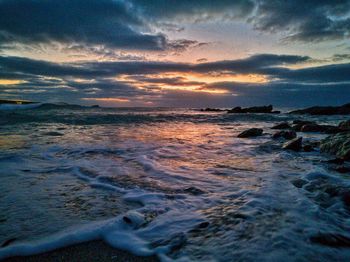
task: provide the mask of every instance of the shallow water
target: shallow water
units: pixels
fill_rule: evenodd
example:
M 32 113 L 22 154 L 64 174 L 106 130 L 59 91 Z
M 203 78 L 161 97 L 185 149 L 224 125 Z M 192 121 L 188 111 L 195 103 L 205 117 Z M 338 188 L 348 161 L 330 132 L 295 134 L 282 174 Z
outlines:
M 116 109 L 56 107 L 48 105 L 34 109 L 0 111 L 0 243 L 13 239 L 9 246 L 0 249 L 0 258 L 16 254 L 31 254 L 91 239 L 101 238 L 111 245 L 141 255 L 158 254 L 161 260 L 230 261 L 309 261 L 350 260 L 350 248 L 333 248 L 312 243 L 310 237 L 322 233 L 338 233 L 346 236 L 350 231 L 349 211 L 339 195 L 330 194 L 326 189 L 332 188 L 336 190 L 349 188 L 349 176 L 339 174 L 332 171 L 320 161 L 328 159 L 317 152 L 307 153 L 297 153 L 280 150 L 281 141 L 272 141 L 270 127 L 278 122 L 292 120 L 298 117 L 286 114 L 277 115 L 206 113 L 188 109 Z M 236 139 L 238 133 L 249 127 L 263 127 L 265 132 L 264 136 L 252 139 Z M 344 117 L 332 117 L 314 118 L 319 122 L 336 123 Z M 302 134 L 306 140 L 321 139 L 324 135 Z

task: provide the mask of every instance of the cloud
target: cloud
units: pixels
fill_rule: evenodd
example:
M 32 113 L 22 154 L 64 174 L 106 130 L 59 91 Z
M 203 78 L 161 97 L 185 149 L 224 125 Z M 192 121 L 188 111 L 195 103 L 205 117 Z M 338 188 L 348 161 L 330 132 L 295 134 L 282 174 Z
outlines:
M 299 41 L 308 42 L 343 39 L 349 37 L 350 29 L 350 20 L 348 16 L 350 8 L 350 1 L 319 1 L 315 0 L 309 1 L 287 1 L 265 0 L 257 0 L 257 9 L 255 14 L 251 16 L 250 21 L 257 30 L 271 32 L 281 32 L 286 36 L 284 41 Z
M 262 54 L 250 56 L 244 59 L 201 63 L 197 64 L 153 61 L 132 61 L 61 63 L 56 63 L 17 57 L 0 57 L 0 78 L 24 81 L 15 85 L 0 85 L 0 91 L 6 97 L 16 96 L 21 98 L 39 100 L 57 100 L 80 103 L 82 98 L 92 98 L 84 101 L 91 101 L 95 98 L 118 98 L 131 100 L 130 105 L 135 105 L 132 101 L 138 101 L 138 105 L 142 104 L 142 99 L 153 105 L 174 105 L 191 106 L 206 102 L 210 105 L 249 104 L 260 104 L 264 101 L 269 101 L 276 104 L 307 103 L 333 103 L 350 99 L 350 75 L 350 63 L 295 69 L 288 68 L 287 66 L 306 62 L 313 58 L 302 56 Z M 270 81 L 258 83 L 240 83 L 232 81 L 222 82 L 222 76 L 236 76 L 241 74 L 254 74 L 267 77 Z M 198 77 L 191 78 L 191 73 Z M 206 80 L 210 75 L 211 81 Z M 338 100 L 334 94 L 339 95 Z M 175 101 L 170 99 L 179 99 Z
M 87 43 L 91 45 L 102 45 L 112 48 L 118 48 L 130 50 L 163 50 L 167 48 L 168 42 L 166 36 L 162 34 L 150 32 L 142 20 L 132 12 L 124 1 L 104 0 L 86 0 L 82 1 L 76 0 L 63 0 L 59 1 L 49 0 L 45 1 L 27 0 L 2 0 L 0 3 L 0 44 L 8 46 L 12 43 L 32 44 L 41 43 L 59 42 L 66 43 Z

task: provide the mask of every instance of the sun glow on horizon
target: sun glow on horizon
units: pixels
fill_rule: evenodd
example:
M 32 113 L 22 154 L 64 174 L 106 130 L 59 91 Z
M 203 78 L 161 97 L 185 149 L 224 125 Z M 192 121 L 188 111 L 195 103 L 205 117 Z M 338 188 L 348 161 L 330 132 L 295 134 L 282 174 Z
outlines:
M 18 80 L 4 79 L 0 79 L 0 85 L 15 85 L 23 83 L 24 83 L 26 82 L 22 80 Z

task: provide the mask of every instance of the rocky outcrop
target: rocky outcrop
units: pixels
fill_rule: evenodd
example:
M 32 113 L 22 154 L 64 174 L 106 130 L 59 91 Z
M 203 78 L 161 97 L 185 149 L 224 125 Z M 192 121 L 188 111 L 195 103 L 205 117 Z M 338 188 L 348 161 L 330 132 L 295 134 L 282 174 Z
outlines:
M 242 138 L 247 138 L 252 137 L 261 136 L 263 132 L 263 129 L 257 128 L 250 128 L 252 129 L 248 129 L 239 134 L 237 137 Z
M 206 112 L 221 112 L 226 111 L 226 110 L 215 108 L 204 108 L 206 109 L 202 109 L 199 111 Z
M 302 127 L 305 125 L 310 124 L 316 124 L 316 123 L 312 121 L 300 120 L 294 120 L 293 122 L 292 129 L 298 132 L 300 132 Z
M 270 128 L 273 129 L 290 129 L 291 127 L 287 122 L 283 122 L 283 123 L 278 124 Z
M 340 122 L 338 126 L 340 130 L 346 130 L 344 131 L 349 130 L 350 132 L 350 120 L 346 120 L 348 121 L 344 121 Z
M 279 131 L 274 134 L 273 134 L 272 138 L 276 139 L 281 138 L 287 139 L 288 140 L 296 138 L 297 136 L 296 132 L 291 130 L 282 130 L 284 131 Z
M 330 134 L 335 133 L 341 132 L 340 128 L 336 126 L 328 125 L 321 125 L 313 123 L 311 124 L 306 124 L 301 127 L 300 131 L 303 132 L 321 132 Z
M 277 113 L 277 111 L 273 111 L 273 106 L 271 105 L 267 106 L 255 107 L 244 108 L 238 107 L 236 107 L 232 109 L 228 110 L 228 113 Z
M 300 138 L 295 138 L 287 142 L 283 145 L 283 149 L 286 149 L 296 151 L 300 151 L 302 148 L 302 137 L 298 137 Z
M 320 115 L 343 115 L 350 114 L 350 104 L 344 104 L 346 105 L 338 106 L 325 106 L 327 107 L 317 106 L 299 110 L 296 110 L 289 113 L 296 114 L 301 114 Z
M 350 160 L 350 132 L 343 132 L 328 137 L 321 141 L 320 149 L 322 153 L 327 153 L 335 155 L 338 158 L 346 160 Z

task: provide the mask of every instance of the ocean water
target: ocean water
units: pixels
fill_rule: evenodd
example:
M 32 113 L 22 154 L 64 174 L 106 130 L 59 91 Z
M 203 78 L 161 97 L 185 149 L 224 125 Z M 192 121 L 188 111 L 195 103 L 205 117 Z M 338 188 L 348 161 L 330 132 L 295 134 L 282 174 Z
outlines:
M 0 249 L 0 259 L 16 255 L 28 255 L 94 239 L 102 239 L 112 246 L 126 250 L 138 255 L 157 254 L 162 261 L 318 261 L 350 261 L 350 249 L 331 247 L 315 243 L 310 239 L 319 234 L 338 234 L 349 236 L 350 228 L 349 210 L 340 194 L 331 194 L 349 189 L 349 176 L 332 171 L 323 161 L 330 158 L 316 151 L 311 153 L 285 151 L 281 149 L 281 141 L 271 140 L 272 127 L 275 123 L 303 118 L 295 115 L 241 114 L 207 113 L 192 109 L 141 108 L 125 109 L 90 108 L 75 106 L 43 105 L 38 107 L 19 110 L 4 108 L 0 112 L 0 242 L 5 246 Z M 265 135 L 252 139 L 241 139 L 236 137 L 239 132 L 251 127 L 262 127 Z M 336 123 L 345 118 L 340 116 L 308 117 L 322 123 Z M 302 134 L 305 140 L 321 140 L 325 135 L 315 134 Z

